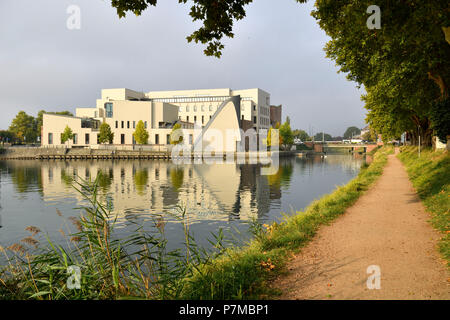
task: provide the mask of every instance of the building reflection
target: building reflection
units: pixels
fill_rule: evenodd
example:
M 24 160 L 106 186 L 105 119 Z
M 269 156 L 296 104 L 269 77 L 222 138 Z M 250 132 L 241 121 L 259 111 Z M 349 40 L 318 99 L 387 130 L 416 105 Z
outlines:
M 281 198 L 281 188 L 283 184 L 289 183 L 293 168 L 292 163 L 288 164 L 283 163 L 279 171 L 274 176 L 260 176 L 261 167 L 256 165 L 220 164 L 209 165 L 205 164 L 199 164 L 177 165 L 170 162 L 156 161 L 76 161 L 66 162 L 58 161 L 40 162 L 39 176 L 44 201 L 60 201 L 64 198 L 70 196 L 83 200 L 71 186 L 76 179 L 94 179 L 100 174 L 98 181 L 99 189 L 105 198 L 108 197 L 113 213 L 126 218 L 136 215 L 160 215 L 175 211 L 178 207 L 185 208 L 191 215 L 193 219 L 206 220 L 230 220 L 241 219 L 246 220 L 263 216 L 269 212 L 271 201 Z
M 180 165 L 164 161 L 141 161 L 135 160 L 105 161 L 100 160 L 84 161 L 0 161 L 1 176 L 8 175 L 15 190 L 19 195 L 38 191 L 44 202 L 67 202 L 67 199 L 75 199 L 80 203 L 84 200 L 72 186 L 76 179 L 94 180 L 98 176 L 99 190 L 104 200 L 109 199 L 113 213 L 125 219 L 151 219 L 156 215 L 165 215 L 176 212 L 178 207 L 185 208 L 193 221 L 210 220 L 248 220 L 254 218 L 265 218 L 271 211 L 282 209 L 282 196 L 289 188 L 300 197 L 308 180 L 300 177 L 308 176 L 317 181 L 328 182 L 327 176 L 333 173 L 332 167 L 339 167 L 336 172 L 346 171 L 354 175 L 359 169 L 361 162 L 360 155 L 351 156 L 346 155 L 300 158 L 296 157 L 280 158 L 279 170 L 273 175 L 261 175 L 261 166 L 245 164 L 190 164 Z M 291 185 L 295 185 L 297 190 L 292 190 Z M 322 172 L 323 178 L 316 177 Z M 296 177 L 295 184 L 292 177 Z

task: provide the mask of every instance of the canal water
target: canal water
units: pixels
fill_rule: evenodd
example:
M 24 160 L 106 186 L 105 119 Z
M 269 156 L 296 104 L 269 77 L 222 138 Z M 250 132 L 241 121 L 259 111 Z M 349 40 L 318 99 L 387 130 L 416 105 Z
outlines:
M 261 175 L 261 165 L 241 164 L 198 164 L 178 165 L 165 161 L 126 160 L 110 161 L 34 161 L 22 160 L 0 161 L 0 245 L 5 247 L 18 242 L 31 234 L 24 229 L 32 225 L 43 231 L 35 238 L 44 243 L 46 233 L 54 242 L 64 243 L 67 239 L 62 235 L 76 231 L 70 221 L 70 217 L 78 217 L 80 213 L 79 207 L 88 204 L 72 186 L 74 179 L 94 179 L 100 171 L 102 175 L 99 185 L 102 200 L 109 201 L 112 215 L 117 217 L 117 235 L 128 235 L 135 232 L 137 226 L 142 226 L 145 230 L 153 228 L 156 222 L 164 221 L 166 237 L 171 247 L 180 246 L 185 239 L 180 224 L 174 216 L 183 207 L 187 212 L 192 232 L 200 245 L 206 245 L 212 234 L 219 230 L 239 232 L 243 241 L 249 238 L 249 222 L 256 218 L 262 224 L 280 220 L 284 214 L 290 215 L 305 208 L 311 201 L 331 192 L 339 185 L 345 184 L 359 173 L 360 166 L 367 160 L 361 155 L 344 154 L 302 158 L 297 157 L 281 158 L 279 171 L 273 175 Z

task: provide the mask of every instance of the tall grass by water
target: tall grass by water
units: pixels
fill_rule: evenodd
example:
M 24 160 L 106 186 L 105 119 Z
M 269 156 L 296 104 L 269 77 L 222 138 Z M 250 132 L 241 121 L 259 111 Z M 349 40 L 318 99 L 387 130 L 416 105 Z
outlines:
M 444 258 L 447 260 L 447 264 L 450 268 L 450 156 L 447 151 L 443 150 L 434 151 L 430 148 L 421 150 L 420 158 L 417 147 L 408 146 L 401 148 L 401 152 L 398 156 L 406 167 L 409 177 L 417 191 L 427 210 L 431 215 L 431 222 L 433 226 L 443 234 L 439 244 L 439 249 Z
M 98 181 L 82 181 L 75 188 L 90 203 L 82 208 L 83 213 L 80 219 L 73 219 L 78 231 L 68 237 L 67 245 L 63 247 L 47 239 L 48 243 L 41 248 L 33 237 L 40 231 L 34 227 L 29 228 L 31 235 L 21 243 L 2 249 L 10 263 L 0 269 L 0 298 L 5 299 L 220 299 L 269 298 L 276 294 L 270 287 L 270 280 L 282 273 L 290 256 L 311 240 L 321 225 L 329 223 L 341 214 L 359 198 L 381 174 L 389 153 L 393 152 L 393 148 L 385 147 L 377 151 L 371 164 L 362 167 L 357 177 L 344 186 L 340 186 L 332 193 L 311 203 L 305 211 L 296 213 L 270 225 L 261 225 L 255 220 L 249 225 L 254 238 L 244 246 L 231 243 L 225 245 L 223 233 L 219 231 L 210 241 L 212 249 L 207 250 L 198 246 L 189 229 L 189 215 L 180 207 L 177 217 L 182 224 L 185 238 L 183 249 L 169 251 L 164 233 L 164 219 L 155 219 L 156 232 L 150 233 L 137 227 L 135 233 L 125 238 L 114 237 L 116 221 L 111 215 L 108 204 L 102 204 L 98 197 Z M 74 266 L 80 267 L 79 290 L 68 287 L 68 268 Z M 36 250 L 29 251 L 27 247 L 39 246 Z
M 104 204 L 98 200 L 100 174 L 94 182 L 88 181 L 75 182 L 74 188 L 88 201 L 88 205 L 81 207 L 82 213 L 80 219 L 71 218 L 78 231 L 67 236 L 67 246 L 62 246 L 55 243 L 47 236 L 47 243 L 41 248 L 35 237 L 41 230 L 31 226 L 27 228 L 31 236 L 7 248 L 0 248 L 9 262 L 0 269 L 0 299 L 168 299 L 179 299 L 183 291 L 186 278 L 193 274 L 198 265 L 207 265 L 224 251 L 223 242 L 223 233 L 220 231 L 212 237 L 210 250 L 199 247 L 191 234 L 188 214 L 180 207 L 175 218 L 181 222 L 184 233 L 184 248 L 168 251 L 164 230 L 165 222 L 162 218 L 154 220 L 156 232 L 148 232 L 137 226 L 133 234 L 125 238 L 115 238 L 114 231 L 117 220 L 111 214 L 108 203 Z M 79 273 L 70 272 L 77 269 Z

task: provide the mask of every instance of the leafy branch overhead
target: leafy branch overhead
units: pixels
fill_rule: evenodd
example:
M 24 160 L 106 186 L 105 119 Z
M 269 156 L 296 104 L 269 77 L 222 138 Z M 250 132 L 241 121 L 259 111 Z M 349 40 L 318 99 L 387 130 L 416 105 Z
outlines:
M 253 2 L 253 0 L 192 0 L 192 4 L 190 14 L 193 22 L 200 21 L 204 24 L 200 28 L 187 37 L 188 42 L 200 43 L 206 45 L 204 52 L 205 55 L 210 56 L 221 57 L 224 46 L 222 42 L 223 37 L 234 38 L 233 27 L 235 21 L 242 20 L 246 15 L 245 6 Z M 125 17 L 127 12 L 131 12 L 138 16 L 150 6 L 157 6 L 157 0 L 112 0 L 111 4 L 117 11 L 119 18 Z M 177 0 L 181 3 L 187 3 L 189 0 Z M 300 3 L 304 3 L 308 0 L 295 0 Z

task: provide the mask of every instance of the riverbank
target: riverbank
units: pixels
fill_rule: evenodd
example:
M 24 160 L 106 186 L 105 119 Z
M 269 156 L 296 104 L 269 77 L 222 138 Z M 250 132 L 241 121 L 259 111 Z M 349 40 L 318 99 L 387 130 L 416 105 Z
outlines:
M 183 151 L 177 157 L 173 157 L 172 152 L 172 146 L 127 146 L 123 147 L 117 146 L 99 146 L 99 148 L 64 148 L 66 147 L 54 148 L 26 147 L 9 147 L 1 149 L 0 156 L 0 160 L 135 160 L 165 160 L 178 159 L 183 157 Z M 271 152 L 264 153 L 252 152 L 236 152 L 231 154 L 234 159 L 242 159 L 246 161 L 257 159 L 262 157 L 264 159 L 273 156 Z M 211 158 L 224 159 L 229 155 L 225 153 L 216 154 L 212 151 L 209 155 L 202 154 L 202 158 Z M 287 157 L 296 155 L 298 151 L 277 151 L 278 157 Z M 191 159 L 200 157 L 201 155 L 193 152 L 188 155 Z
M 164 246 L 167 241 L 154 235 L 143 237 L 141 232 L 133 233 L 131 243 L 147 243 L 150 250 L 141 257 L 143 264 L 137 264 L 123 249 L 130 243 L 128 238 L 112 240 L 110 234 L 113 227 L 105 217 L 107 210 L 98 203 L 93 187 L 87 188 L 86 197 L 92 205 L 82 209 L 87 218 L 99 220 L 102 225 L 100 232 L 82 219 L 83 227 L 76 221 L 77 230 L 83 230 L 74 235 L 67 233 L 69 248 L 63 248 L 54 243 L 40 245 L 42 254 L 32 256 L 22 252 L 25 242 L 4 249 L 9 255 L 13 251 L 25 258 L 25 263 L 0 272 L 0 296 L 7 299 L 27 299 L 31 297 L 38 299 L 117 299 L 127 297 L 154 299 L 178 299 L 182 298 L 213 299 L 220 298 L 233 299 L 241 297 L 259 297 L 264 291 L 261 284 L 282 270 L 282 261 L 286 261 L 288 255 L 311 236 L 317 226 L 341 211 L 340 206 L 346 206 L 361 193 L 382 168 L 383 157 L 381 153 L 374 165 L 362 167 L 357 180 L 344 187 L 339 188 L 338 195 L 323 202 L 315 202 L 325 216 L 315 217 L 316 213 L 314 207 L 307 210 L 307 214 L 299 218 L 289 218 L 290 223 L 285 222 L 271 226 L 261 226 L 257 223 L 251 224 L 255 239 L 248 246 L 225 250 L 224 254 L 217 256 L 217 252 L 205 255 L 195 244 L 188 231 L 187 241 L 189 248 L 177 253 L 167 252 Z M 81 267 L 82 283 L 82 291 L 66 289 L 67 269 L 71 264 Z M 289 231 L 291 227 L 298 230 L 283 244 L 281 230 Z M 196 292 L 195 287 L 204 283 L 210 276 L 216 280 L 203 288 L 207 291 Z M 213 240 L 217 251 L 222 252 L 220 232 Z M 256 261 L 252 252 L 261 245 L 274 247 L 256 253 Z M 142 277 L 141 269 L 153 268 L 147 276 Z M 33 245 L 34 227 L 31 236 L 27 238 L 27 244 Z M 134 273 L 132 277 L 123 276 L 124 269 Z M 155 220 L 156 227 L 164 229 L 164 223 Z M 243 259 L 232 261 L 235 255 L 242 255 Z M 94 257 L 90 252 L 91 244 L 96 252 Z M 223 274 L 223 268 L 230 270 L 228 276 Z M 328 208 L 337 210 L 334 212 L 324 213 Z M 116 253 L 111 259 L 111 249 Z M 184 259 L 187 252 L 190 259 Z M 149 261 L 154 261 L 151 265 L 147 265 Z M 177 269 L 171 269 L 175 264 Z M 104 229 L 109 232 L 103 234 Z M 157 285 L 149 286 L 153 282 Z
M 396 156 L 390 155 L 383 174 L 373 187 L 331 225 L 322 228 L 312 242 L 288 263 L 289 272 L 275 281 L 273 286 L 282 292 L 281 299 L 336 299 L 340 300 L 363 299 L 449 299 L 448 272 L 436 249 L 438 241 L 442 234 L 433 229 L 428 222 L 429 216 L 412 185 L 404 167 Z M 427 198 L 426 194 L 444 193 L 441 188 L 448 182 L 448 162 L 444 161 L 447 155 L 427 151 L 419 162 L 413 149 L 405 149 L 400 157 L 409 160 L 414 180 L 421 180 L 416 185 L 422 188 L 423 199 Z M 442 231 L 448 230 L 448 191 L 444 205 L 443 198 L 437 202 L 440 208 L 434 217 Z M 379 282 L 369 279 L 374 273 L 379 276 Z M 447 229 L 443 225 L 445 220 Z M 445 249 L 445 245 L 440 248 Z
M 359 198 L 375 181 L 383 173 L 383 168 L 387 161 L 387 155 L 393 152 L 392 148 L 385 147 L 376 152 L 373 162 L 368 166 L 362 167 L 358 176 L 346 185 L 339 187 L 332 193 L 310 204 L 306 210 L 284 219 L 284 221 L 260 228 L 256 225 L 254 231 L 255 237 L 246 247 L 229 249 L 212 264 L 198 266 L 198 270 L 192 277 L 188 278 L 182 296 L 186 299 L 234 299 L 271 297 L 278 292 L 267 286 L 276 276 L 285 271 L 285 267 L 289 259 L 312 239 L 321 225 L 327 224 L 339 216 Z

